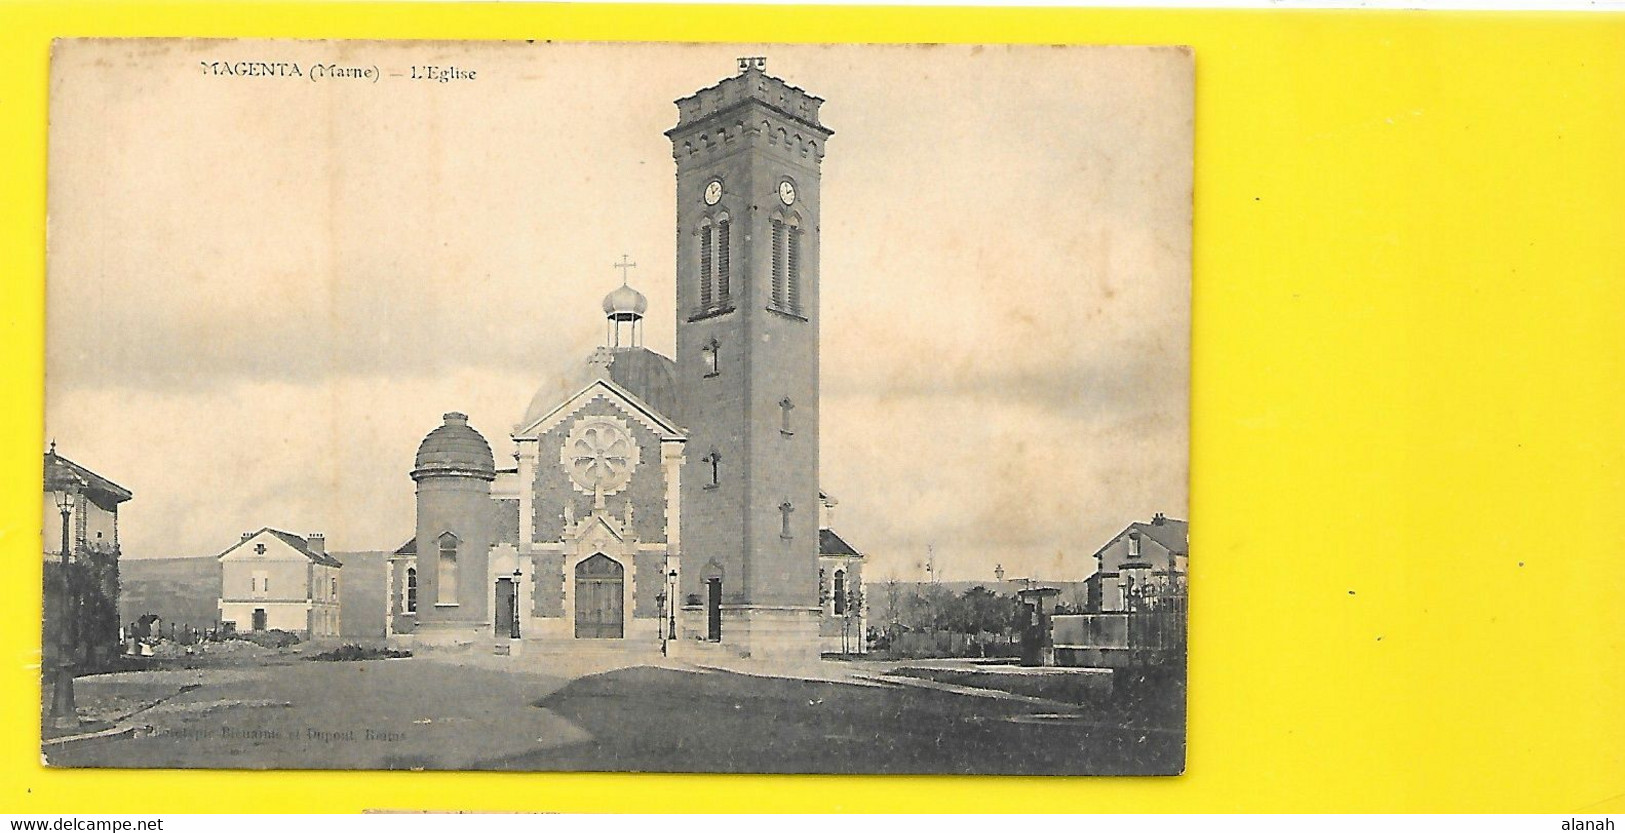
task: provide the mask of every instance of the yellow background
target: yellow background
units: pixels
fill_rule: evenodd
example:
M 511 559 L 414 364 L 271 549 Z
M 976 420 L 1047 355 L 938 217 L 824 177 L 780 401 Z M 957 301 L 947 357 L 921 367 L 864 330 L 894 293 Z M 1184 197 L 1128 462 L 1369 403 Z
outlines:
M 674 6 L 207 4 L 0 4 L 0 383 L 10 396 L 0 414 L 0 586 L 6 587 L 0 680 L 11 715 L 0 732 L 0 810 L 17 812 L 344 811 L 373 807 L 584 810 L 1253 811 L 1378 810 L 1625 812 L 1625 15 L 678 7 Z M 38 548 L 47 55 L 52 36 L 138 36 L 1176 43 L 1193 45 L 1197 59 L 1193 461 L 1194 581 L 1188 773 L 1169 779 L 704 776 L 46 771 L 37 762 Z

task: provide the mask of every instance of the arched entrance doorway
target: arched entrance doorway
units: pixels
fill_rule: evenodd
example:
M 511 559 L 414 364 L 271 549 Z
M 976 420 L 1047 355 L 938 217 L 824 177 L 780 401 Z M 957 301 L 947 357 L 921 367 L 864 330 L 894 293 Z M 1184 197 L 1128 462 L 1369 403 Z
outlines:
M 596 553 L 578 564 L 575 569 L 575 638 L 624 638 L 624 569 L 620 564 L 602 553 Z

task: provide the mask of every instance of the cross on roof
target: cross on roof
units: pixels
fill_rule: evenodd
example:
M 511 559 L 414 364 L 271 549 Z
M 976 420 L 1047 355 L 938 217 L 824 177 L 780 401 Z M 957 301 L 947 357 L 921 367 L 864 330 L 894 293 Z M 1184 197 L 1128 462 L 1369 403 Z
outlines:
M 614 264 L 614 268 L 621 269 L 623 274 L 623 285 L 627 285 L 630 268 L 636 267 L 635 263 L 630 261 L 627 255 L 623 254 L 622 258 L 620 263 Z

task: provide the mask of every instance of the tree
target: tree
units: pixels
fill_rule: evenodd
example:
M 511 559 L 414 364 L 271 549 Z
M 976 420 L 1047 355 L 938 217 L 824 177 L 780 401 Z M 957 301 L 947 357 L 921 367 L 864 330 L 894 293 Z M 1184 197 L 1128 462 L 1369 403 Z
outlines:
M 849 582 L 845 595 L 845 602 L 844 613 L 842 617 L 842 654 L 851 653 L 851 647 L 849 636 L 856 621 L 860 618 L 864 599 L 863 594 L 856 582 Z

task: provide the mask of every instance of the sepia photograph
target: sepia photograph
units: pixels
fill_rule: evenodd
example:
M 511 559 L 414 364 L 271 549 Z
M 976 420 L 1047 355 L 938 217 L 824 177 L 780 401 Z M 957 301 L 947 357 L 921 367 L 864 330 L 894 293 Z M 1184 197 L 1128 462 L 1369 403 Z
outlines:
M 42 757 L 50 767 L 1179 776 L 1186 765 L 1193 55 L 1186 47 L 58 39 L 50 63 L 43 479 Z

